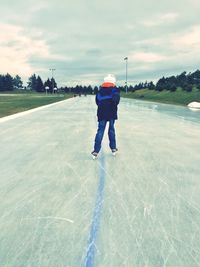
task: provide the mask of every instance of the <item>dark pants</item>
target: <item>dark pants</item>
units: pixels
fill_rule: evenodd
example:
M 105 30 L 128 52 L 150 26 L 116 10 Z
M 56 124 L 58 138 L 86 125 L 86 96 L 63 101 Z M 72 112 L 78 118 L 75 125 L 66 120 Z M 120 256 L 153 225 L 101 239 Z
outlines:
M 98 153 L 100 151 L 101 147 L 101 145 L 104 133 L 106 127 L 107 121 L 103 120 L 104 121 L 99 121 L 97 133 L 95 139 L 94 151 Z M 111 149 L 116 149 L 115 129 L 114 126 L 115 120 L 110 120 L 109 123 L 108 135 L 109 139 L 109 145 Z

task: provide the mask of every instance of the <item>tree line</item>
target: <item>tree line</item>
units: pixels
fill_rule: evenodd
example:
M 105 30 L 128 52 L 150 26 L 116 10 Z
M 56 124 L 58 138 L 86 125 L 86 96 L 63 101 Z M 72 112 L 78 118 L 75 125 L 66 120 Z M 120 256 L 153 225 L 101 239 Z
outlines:
M 163 77 L 158 80 L 155 85 L 153 81 L 147 82 L 141 82 L 135 85 L 136 86 L 130 85 L 127 88 L 128 92 L 133 92 L 137 90 L 146 89 L 159 91 L 166 90 L 173 92 L 179 87 L 188 92 L 192 92 L 193 86 L 200 90 L 200 70 L 197 70 L 192 73 L 183 72 L 177 76 Z M 27 89 L 38 92 L 47 92 L 52 93 L 57 91 L 57 84 L 54 78 L 47 79 L 44 83 L 40 76 L 36 76 L 36 74 L 31 75 L 28 79 L 27 86 L 23 86 L 22 78 L 18 75 L 12 77 L 8 72 L 5 76 L 0 74 L 0 91 L 12 91 L 18 89 Z M 60 92 L 79 94 L 94 94 L 98 91 L 99 87 L 96 86 L 92 87 L 91 85 L 87 86 L 77 85 L 74 87 L 67 86 L 59 88 Z M 122 91 L 126 90 L 125 86 L 119 86 L 118 88 Z
M 27 86 L 23 86 L 23 83 L 21 78 L 18 74 L 14 77 L 7 73 L 6 75 L 0 75 L 0 91 L 12 91 L 18 89 L 25 89 L 38 92 L 41 93 L 46 92 L 51 93 L 55 92 L 55 88 L 57 92 L 57 88 L 57 84 L 54 78 L 49 79 L 49 77 L 44 83 L 40 76 L 36 76 L 36 74 L 31 75 L 28 79 Z M 60 87 L 58 90 L 60 92 L 66 93 L 81 94 L 93 94 L 97 92 L 98 91 L 98 87 L 97 86 L 93 87 L 91 85 L 87 86 L 77 85 L 74 87 L 66 86 L 64 87 Z
M 9 74 L 8 73 L 5 75 L 1 75 L 0 73 L 0 91 L 11 91 L 18 88 L 22 88 L 23 84 L 23 83 L 20 76 L 16 75 L 17 76 L 13 77 Z
M 18 75 L 17 75 L 14 77 L 13 77 L 8 73 L 5 75 L 1 75 L 0 73 L 0 91 L 12 91 L 18 89 L 26 89 L 38 92 L 44 92 L 48 90 L 48 92 L 52 93 L 56 88 L 57 90 L 57 84 L 54 78 L 49 79 L 49 77 L 44 83 L 42 80 L 40 76 L 36 76 L 36 74 L 31 75 L 28 79 L 27 86 L 23 86 L 23 82 L 20 76 Z
M 172 92 L 177 91 L 175 90 L 179 87 L 183 89 L 182 90 L 189 92 L 191 92 L 194 86 L 195 87 L 199 90 L 200 90 L 200 70 L 197 70 L 192 73 L 190 72 L 187 74 L 185 71 L 180 74 L 176 76 L 164 77 L 160 78 L 156 84 L 155 85 L 152 81 L 150 82 L 145 81 L 147 82 L 136 84 L 134 87 L 129 85 L 128 90 L 133 92 L 137 90 L 144 89 L 154 90 L 159 91 L 168 90 Z
M 96 94 L 98 92 L 99 88 L 100 87 L 94 86 L 93 88 L 90 84 L 89 86 L 76 85 L 75 87 L 65 86 L 66 87 L 61 87 L 60 90 L 62 92 L 68 93 L 79 94 L 85 94 L 83 95 L 90 94 Z
M 95 86 L 94 89 L 91 85 L 87 86 L 77 85 L 74 87 L 70 87 L 68 86 L 57 88 L 57 83 L 54 78 L 49 79 L 49 77 L 44 83 L 40 76 L 36 76 L 36 74 L 31 75 L 28 79 L 27 86 L 23 86 L 23 82 L 20 76 L 18 74 L 14 77 L 7 73 L 6 75 L 0 75 L 0 91 L 11 91 L 19 89 L 25 89 L 38 92 L 41 93 L 45 92 L 52 93 L 58 90 L 60 92 L 66 93 L 81 94 L 92 94 L 97 92 L 99 87 Z
M 40 76 L 36 76 L 34 73 L 28 80 L 28 88 L 33 91 L 35 91 L 41 93 L 46 91 L 47 92 L 52 93 L 56 90 L 57 92 L 57 84 L 54 78 L 49 79 L 49 77 L 44 83 Z

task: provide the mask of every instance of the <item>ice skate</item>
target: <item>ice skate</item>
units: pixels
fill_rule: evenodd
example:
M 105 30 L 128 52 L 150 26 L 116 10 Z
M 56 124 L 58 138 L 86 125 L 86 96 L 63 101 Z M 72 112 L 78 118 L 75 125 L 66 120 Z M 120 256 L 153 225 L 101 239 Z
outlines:
M 115 156 L 116 156 L 116 152 L 119 150 L 117 148 L 115 149 L 110 150 L 112 151 L 112 155 Z
M 92 152 L 91 152 L 93 160 L 95 160 L 97 158 L 98 154 L 98 153 L 94 151 Z

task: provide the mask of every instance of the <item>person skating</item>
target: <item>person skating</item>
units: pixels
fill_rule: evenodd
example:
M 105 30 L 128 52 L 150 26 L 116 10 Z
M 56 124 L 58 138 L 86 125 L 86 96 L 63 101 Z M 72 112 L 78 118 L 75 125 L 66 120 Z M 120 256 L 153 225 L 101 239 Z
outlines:
M 116 79 L 114 75 L 110 74 L 108 74 L 104 79 L 104 81 L 96 95 L 96 98 L 95 98 L 97 106 L 98 127 L 94 143 L 94 149 L 91 153 L 94 159 L 95 158 L 96 158 L 101 149 L 101 145 L 105 129 L 107 122 L 109 122 L 108 134 L 109 140 L 109 145 L 112 152 L 114 155 L 118 150 L 116 144 L 115 128 L 114 126 L 115 122 L 118 118 L 117 113 L 118 105 L 120 101 L 120 94 L 117 88 L 116 87 Z

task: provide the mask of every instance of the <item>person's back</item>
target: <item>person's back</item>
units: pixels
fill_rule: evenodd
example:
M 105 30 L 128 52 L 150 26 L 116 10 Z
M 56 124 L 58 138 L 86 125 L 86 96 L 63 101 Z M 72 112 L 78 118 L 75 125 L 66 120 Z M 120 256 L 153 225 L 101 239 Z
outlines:
M 101 144 L 103 137 L 104 132 L 106 125 L 106 124 L 109 120 L 109 128 L 108 132 L 110 143 L 110 147 L 113 153 L 117 151 L 116 145 L 115 134 L 114 124 L 116 119 L 117 120 L 118 119 L 117 112 L 117 106 L 119 103 L 120 99 L 120 95 L 115 85 L 116 80 L 114 76 L 110 74 L 108 76 L 104 78 L 104 82 L 100 88 L 100 89 L 96 95 L 96 103 L 98 107 L 97 111 L 98 123 L 99 121 L 98 130 L 95 139 L 94 152 L 93 150 L 92 155 L 97 156 L 101 148 Z
M 104 83 L 100 89 L 96 96 L 96 102 L 98 106 L 97 114 L 98 118 L 98 121 L 104 120 L 108 121 L 112 119 L 115 120 L 117 119 L 117 106 L 119 102 L 120 98 L 118 90 L 117 91 L 116 87 L 105 87 L 106 83 Z

